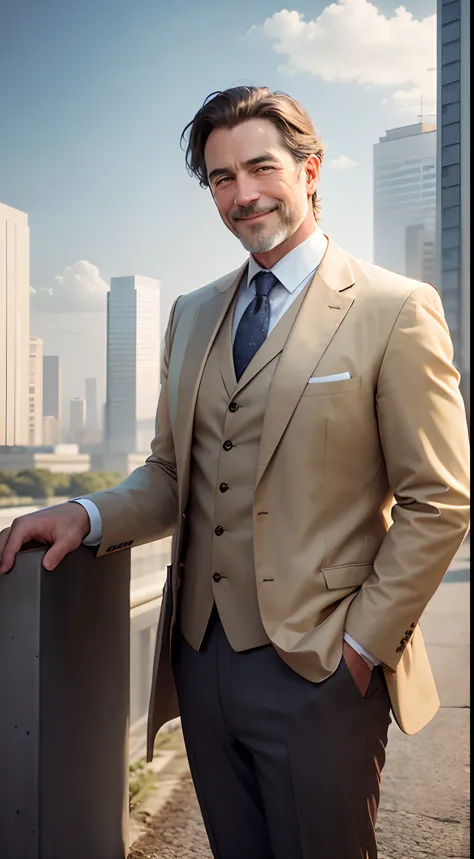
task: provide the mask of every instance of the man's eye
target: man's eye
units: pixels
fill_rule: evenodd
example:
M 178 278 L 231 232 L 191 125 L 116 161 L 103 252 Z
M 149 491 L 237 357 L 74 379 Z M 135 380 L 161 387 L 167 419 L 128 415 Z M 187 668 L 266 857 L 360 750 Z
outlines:
M 216 183 L 216 187 L 223 183 L 224 182 L 229 181 L 231 177 L 227 176 L 219 179 Z
M 267 166 L 262 166 L 257 169 L 257 172 L 261 170 L 267 171 L 273 169 L 271 165 L 265 165 Z

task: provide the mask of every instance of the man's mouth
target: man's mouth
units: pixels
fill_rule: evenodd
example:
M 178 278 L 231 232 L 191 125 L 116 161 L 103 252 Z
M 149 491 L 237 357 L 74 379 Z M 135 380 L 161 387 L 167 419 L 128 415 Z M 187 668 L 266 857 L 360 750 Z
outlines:
M 272 212 L 276 210 L 274 209 L 270 210 L 268 210 L 265 212 L 258 213 L 248 216 L 239 218 L 236 220 L 243 221 L 257 221 L 262 219 Z

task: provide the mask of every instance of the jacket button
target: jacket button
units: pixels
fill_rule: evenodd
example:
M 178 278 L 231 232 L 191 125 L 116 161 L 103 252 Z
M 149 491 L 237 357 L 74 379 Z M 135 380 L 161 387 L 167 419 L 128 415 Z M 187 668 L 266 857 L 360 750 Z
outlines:
M 231 402 L 229 406 L 229 411 L 233 413 L 237 411 L 239 408 L 239 404 L 235 402 Z
M 221 493 L 225 493 L 229 488 L 228 484 L 224 482 L 220 484 L 219 489 Z
M 215 533 L 217 536 L 221 536 L 224 532 L 224 528 L 221 526 L 217 526 L 215 529 Z
M 223 449 L 226 451 L 228 451 L 232 449 L 233 445 L 231 441 L 230 440 L 226 440 L 223 444 Z
M 213 574 L 213 579 L 215 582 L 219 582 L 220 581 L 222 577 L 220 573 L 217 572 Z

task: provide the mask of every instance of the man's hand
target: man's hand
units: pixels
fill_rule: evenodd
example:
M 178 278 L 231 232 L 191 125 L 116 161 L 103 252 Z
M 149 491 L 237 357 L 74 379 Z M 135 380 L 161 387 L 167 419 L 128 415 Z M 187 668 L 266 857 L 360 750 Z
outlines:
M 14 520 L 11 527 L 0 531 L 0 574 L 7 573 L 14 565 L 16 556 L 23 544 L 35 540 L 52 546 L 44 555 L 43 566 L 49 570 L 54 569 L 62 560 L 66 554 L 76 549 L 90 530 L 90 523 L 88 515 L 84 507 L 76 503 L 67 502 L 62 504 L 22 516 Z
M 350 673 L 362 696 L 365 697 L 371 680 L 372 670 L 360 654 L 355 651 L 347 641 L 343 641 L 343 657 Z

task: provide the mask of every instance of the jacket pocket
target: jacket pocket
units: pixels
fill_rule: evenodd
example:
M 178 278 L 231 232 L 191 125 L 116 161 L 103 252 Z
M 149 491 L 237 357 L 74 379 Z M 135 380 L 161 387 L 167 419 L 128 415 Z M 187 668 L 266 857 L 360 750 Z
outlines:
M 362 376 L 343 380 L 313 383 L 308 383 L 304 389 L 302 396 L 323 396 L 336 395 L 358 391 L 361 387 L 362 383 Z
M 328 589 L 339 589 L 355 587 L 364 583 L 373 570 L 373 563 L 358 563 L 356 564 L 340 565 L 327 568 L 321 568 L 321 572 L 325 580 Z

